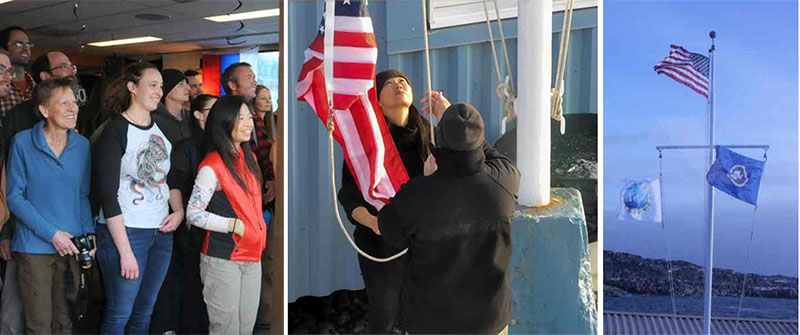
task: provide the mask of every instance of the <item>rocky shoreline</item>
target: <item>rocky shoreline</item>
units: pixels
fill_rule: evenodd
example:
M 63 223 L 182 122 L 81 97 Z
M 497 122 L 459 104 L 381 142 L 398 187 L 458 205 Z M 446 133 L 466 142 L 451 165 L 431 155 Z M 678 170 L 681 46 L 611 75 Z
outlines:
M 634 295 L 670 295 L 670 284 L 668 278 L 668 270 L 667 261 L 662 259 L 650 259 L 624 252 L 604 251 L 603 256 L 604 288 L 604 297 L 618 297 Z M 745 295 L 752 297 L 779 298 L 798 299 L 798 278 L 779 275 L 772 275 L 768 276 L 749 273 L 747 277 Z M 675 295 L 680 297 L 695 296 L 702 296 L 704 271 L 702 267 L 686 261 L 672 260 L 672 266 L 673 282 Z M 713 292 L 714 296 L 740 296 L 744 274 L 728 269 L 722 269 L 714 268 L 714 275 Z

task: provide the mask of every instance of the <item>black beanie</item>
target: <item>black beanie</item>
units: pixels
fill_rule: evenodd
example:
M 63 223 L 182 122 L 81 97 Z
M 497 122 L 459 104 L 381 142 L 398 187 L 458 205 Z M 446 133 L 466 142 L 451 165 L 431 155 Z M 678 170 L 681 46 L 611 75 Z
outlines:
M 389 79 L 397 77 L 401 77 L 407 81 L 410 87 L 411 83 L 406 74 L 397 70 L 392 69 L 386 70 L 381 72 L 376 75 L 376 88 L 377 96 L 380 97 L 380 94 L 383 87 Z
M 163 91 L 162 102 L 164 102 L 166 98 L 175 86 L 176 86 L 182 81 L 188 81 L 186 76 L 181 71 L 174 69 L 167 69 L 162 71 L 163 87 Z
M 447 108 L 435 131 L 436 142 L 438 147 L 455 151 L 472 151 L 482 146 L 484 141 L 484 122 L 479 112 L 471 105 L 464 103 L 457 103 Z

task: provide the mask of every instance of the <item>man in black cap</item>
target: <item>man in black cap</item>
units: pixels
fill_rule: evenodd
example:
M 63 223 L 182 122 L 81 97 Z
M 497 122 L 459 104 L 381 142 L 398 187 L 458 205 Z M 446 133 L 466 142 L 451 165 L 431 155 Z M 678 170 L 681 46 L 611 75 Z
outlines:
M 511 255 L 511 218 L 515 210 L 520 174 L 511 161 L 484 142 L 484 122 L 477 110 L 470 105 L 460 103 L 447 107 L 435 132 L 437 147 L 432 149 L 438 169 L 430 175 L 413 179 L 401 187 L 394 198 L 378 213 L 378 227 L 384 240 L 400 248 L 409 247 L 409 258 L 401 296 L 401 323 L 409 333 L 473 333 L 494 334 L 505 333 L 510 320 L 511 298 L 509 266 Z
M 181 71 L 174 69 L 167 69 L 162 71 L 163 85 L 163 94 L 161 102 L 156 110 L 152 115 L 153 120 L 158 123 L 159 127 L 173 146 L 191 135 L 192 126 L 189 111 L 183 108 L 184 103 L 189 101 L 189 93 L 190 89 L 187 78 Z
M 161 102 L 151 116 L 174 147 L 183 140 L 192 135 L 192 122 L 190 113 L 184 106 L 190 99 L 190 87 L 186 76 L 181 71 L 174 69 L 167 69 L 162 71 L 163 85 L 163 94 Z M 175 243 L 169 268 L 156 301 L 151 318 L 150 333 L 159 334 L 173 333 L 180 328 L 178 317 L 182 308 L 181 304 L 183 300 L 180 280 L 182 277 L 184 260 L 179 245 Z

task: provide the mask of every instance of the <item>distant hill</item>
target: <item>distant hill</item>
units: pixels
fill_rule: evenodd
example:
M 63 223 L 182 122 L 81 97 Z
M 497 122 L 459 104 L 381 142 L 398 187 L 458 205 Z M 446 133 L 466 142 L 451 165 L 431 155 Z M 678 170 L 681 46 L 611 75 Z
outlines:
M 667 271 L 667 261 L 662 259 L 650 259 L 624 252 L 604 251 L 603 256 L 604 290 L 604 296 L 615 297 L 631 295 L 670 295 L 670 287 Z M 779 275 L 766 276 L 751 273 L 747 275 L 746 296 L 776 298 L 798 298 L 798 278 Z M 672 260 L 673 283 L 676 296 L 701 296 L 703 292 L 703 284 L 704 274 L 703 267 L 684 261 L 678 261 Z M 715 268 L 713 279 L 713 296 L 737 296 L 741 294 L 743 274 L 729 269 L 721 269 Z

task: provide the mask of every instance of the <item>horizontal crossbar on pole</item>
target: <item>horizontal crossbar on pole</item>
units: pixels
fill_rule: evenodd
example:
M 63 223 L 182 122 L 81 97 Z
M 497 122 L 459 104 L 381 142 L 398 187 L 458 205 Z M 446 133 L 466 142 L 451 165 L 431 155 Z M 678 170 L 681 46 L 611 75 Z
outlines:
M 771 147 L 768 145 L 713 145 L 715 146 L 707 145 L 665 145 L 661 146 L 656 146 L 656 150 L 675 149 L 704 149 L 715 148 L 719 146 L 722 146 L 726 148 L 738 148 L 742 149 L 746 148 L 753 149 L 762 149 L 767 150 Z

